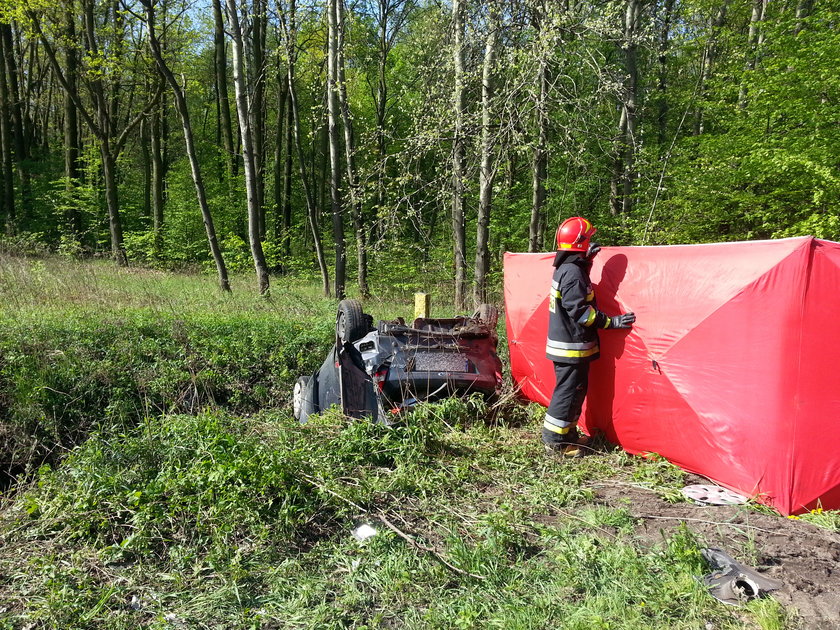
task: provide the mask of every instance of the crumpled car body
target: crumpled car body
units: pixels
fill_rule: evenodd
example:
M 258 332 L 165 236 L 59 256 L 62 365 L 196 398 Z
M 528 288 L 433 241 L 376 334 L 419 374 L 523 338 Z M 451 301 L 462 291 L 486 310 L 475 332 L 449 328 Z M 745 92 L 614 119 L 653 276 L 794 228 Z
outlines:
M 389 423 L 402 411 L 411 408 L 419 402 L 435 401 L 450 396 L 478 393 L 488 398 L 495 396 L 502 385 L 502 365 L 497 353 L 496 308 L 484 306 L 473 316 L 441 319 L 418 318 L 409 326 L 401 319 L 380 322 L 374 328 L 370 317 L 363 314 L 361 319 L 366 325 L 341 328 L 342 305 L 353 300 L 344 300 L 339 310 L 336 343 L 321 366 L 312 376 L 300 378 L 294 389 L 295 417 L 304 422 L 313 414 L 339 404 L 346 415 L 357 418 L 366 417 L 375 422 Z

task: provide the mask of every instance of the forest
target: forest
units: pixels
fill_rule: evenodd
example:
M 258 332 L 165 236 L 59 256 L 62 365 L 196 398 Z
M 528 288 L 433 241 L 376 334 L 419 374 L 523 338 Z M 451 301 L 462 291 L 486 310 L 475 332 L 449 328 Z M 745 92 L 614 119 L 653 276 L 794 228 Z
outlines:
M 222 290 L 230 290 L 229 273 L 256 271 L 254 291 L 269 292 L 271 276 L 305 272 L 319 278 L 324 294 L 341 298 L 349 289 L 364 297 L 384 286 L 412 289 L 428 275 L 445 277 L 458 307 L 483 300 L 499 286 L 502 252 L 551 250 L 555 225 L 566 216 L 584 215 L 597 225 L 605 245 L 644 245 L 775 238 L 808 234 L 839 239 L 840 81 L 840 5 L 834 0 L 601 0 L 594 2 L 427 0 L 4 0 L 0 9 L 0 138 L 3 142 L 0 211 L 7 251 L 48 250 L 75 257 L 112 257 L 117 264 L 215 272 Z

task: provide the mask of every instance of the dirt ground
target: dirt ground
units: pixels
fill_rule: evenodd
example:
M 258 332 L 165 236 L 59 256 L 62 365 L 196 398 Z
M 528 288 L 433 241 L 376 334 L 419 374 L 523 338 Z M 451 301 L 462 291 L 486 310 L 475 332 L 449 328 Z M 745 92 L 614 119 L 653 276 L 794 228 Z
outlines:
M 668 533 L 683 523 L 707 546 L 716 547 L 728 552 L 740 562 L 782 582 L 784 586 L 771 595 L 787 607 L 795 608 L 800 616 L 802 630 L 840 628 L 840 535 L 799 520 L 759 513 L 742 506 L 704 506 L 685 503 L 667 503 L 655 492 L 626 483 L 606 481 L 593 486 L 598 502 L 615 507 L 624 507 L 643 522 L 637 530 L 637 535 L 652 542 L 661 542 L 663 532 Z M 689 478 L 688 483 L 709 483 L 704 478 Z

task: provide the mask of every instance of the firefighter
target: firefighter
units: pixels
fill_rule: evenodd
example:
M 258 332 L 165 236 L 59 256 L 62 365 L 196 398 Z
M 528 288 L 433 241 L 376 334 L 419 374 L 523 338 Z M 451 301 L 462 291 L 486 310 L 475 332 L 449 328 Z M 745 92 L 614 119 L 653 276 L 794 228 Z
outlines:
M 597 230 L 583 217 L 572 217 L 560 224 L 556 233 L 557 252 L 553 264 L 555 268 L 549 299 L 549 324 L 546 355 L 554 364 L 556 385 L 543 422 L 542 437 L 546 450 L 552 453 L 557 452 L 569 457 L 580 456 L 589 439 L 578 432 L 577 425 L 588 386 L 589 364 L 599 357 L 598 329 L 630 329 L 636 316 L 631 312 L 611 317 L 598 311 L 589 275 L 593 258 L 601 248 L 590 240 Z

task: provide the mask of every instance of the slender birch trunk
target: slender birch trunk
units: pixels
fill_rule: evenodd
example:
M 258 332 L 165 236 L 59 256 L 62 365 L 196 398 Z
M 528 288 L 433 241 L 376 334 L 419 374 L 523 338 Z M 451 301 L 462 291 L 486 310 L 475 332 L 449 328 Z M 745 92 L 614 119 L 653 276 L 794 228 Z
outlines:
M 238 117 L 244 164 L 247 202 L 248 208 L 248 235 L 258 283 L 259 295 L 267 295 L 270 287 L 270 281 L 260 236 L 260 204 L 254 148 L 254 143 L 251 126 L 253 120 L 249 114 L 251 103 L 248 92 L 247 77 L 244 55 L 244 44 L 237 0 L 226 0 L 228 24 L 232 40 L 234 81 Z
M 221 121 L 221 127 L 222 149 L 227 170 L 228 177 L 236 177 L 238 161 L 234 144 L 231 114 L 228 92 L 226 48 L 225 44 L 224 23 L 220 0 L 213 0 L 214 26 L 214 62 L 218 104 Z
M 151 50 L 159 71 L 173 92 L 177 110 L 181 119 L 186 148 L 191 168 L 191 173 L 204 224 L 209 247 L 216 267 L 220 288 L 225 292 L 231 291 L 227 270 L 218 242 L 213 219 L 207 200 L 206 193 L 199 161 L 196 152 L 189 111 L 184 92 L 163 58 L 160 43 L 156 33 L 154 8 L 151 0 L 141 0 L 146 12 L 148 35 Z
M 339 151 L 337 81 L 338 72 L 337 51 L 338 30 L 337 25 L 337 0 L 328 0 L 327 6 L 328 36 L 328 74 L 326 83 L 330 168 L 330 197 L 335 256 L 334 279 L 335 295 L 338 300 L 345 298 L 346 266 L 344 228 L 340 190 L 341 167 Z
M 493 152 L 493 139 L 491 129 L 493 100 L 495 95 L 494 74 L 497 52 L 499 22 L 498 9 L 492 2 L 489 6 L 489 22 L 482 73 L 482 118 L 479 201 L 477 224 L 475 266 L 474 273 L 474 302 L 476 307 L 487 301 L 487 275 L 489 271 L 489 224 L 492 210 L 493 188 L 496 170 Z
M 465 153 L 463 128 L 465 107 L 464 82 L 464 46 L 463 41 L 465 28 L 464 23 L 464 0 L 452 0 L 452 14 L 454 33 L 453 47 L 454 79 L 453 106 L 454 132 L 452 162 L 453 177 L 452 206 L 451 212 L 453 237 L 455 305 L 458 310 L 465 309 L 466 287 L 466 248 L 464 199 L 465 195 L 464 176 L 464 163 Z
M 532 159 L 532 200 L 529 227 L 529 235 L 528 252 L 538 252 L 541 248 L 546 196 L 545 182 L 547 177 L 547 139 L 548 117 L 547 113 L 548 81 L 547 53 L 545 44 L 546 12 L 545 2 L 539 2 L 534 20 L 537 33 L 535 37 L 535 50 L 538 61 L 536 81 L 537 89 L 536 115 L 537 119 L 537 136 Z
M 356 147 L 353 121 L 349 106 L 345 79 L 344 0 L 335 0 L 337 9 L 338 37 L 338 93 L 344 132 L 347 179 L 350 197 L 351 211 L 354 231 L 356 235 L 357 255 L 357 267 L 358 283 L 360 294 L 363 298 L 369 297 L 369 288 L 367 280 L 367 245 L 366 232 L 362 212 L 362 202 L 355 157 Z

